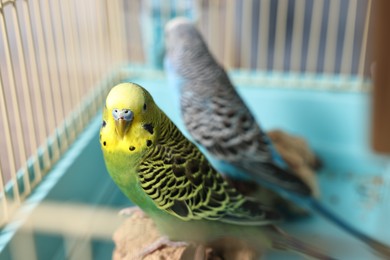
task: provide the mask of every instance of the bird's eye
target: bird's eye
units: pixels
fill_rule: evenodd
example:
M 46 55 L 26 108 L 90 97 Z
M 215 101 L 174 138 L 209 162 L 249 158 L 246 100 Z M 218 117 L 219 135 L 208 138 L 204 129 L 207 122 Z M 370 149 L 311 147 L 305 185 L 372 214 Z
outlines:
M 145 111 L 147 107 L 146 104 L 147 103 L 144 103 L 143 108 L 144 112 Z
M 118 118 L 118 110 L 117 109 L 113 109 L 112 111 L 112 115 L 115 120 L 119 119 Z

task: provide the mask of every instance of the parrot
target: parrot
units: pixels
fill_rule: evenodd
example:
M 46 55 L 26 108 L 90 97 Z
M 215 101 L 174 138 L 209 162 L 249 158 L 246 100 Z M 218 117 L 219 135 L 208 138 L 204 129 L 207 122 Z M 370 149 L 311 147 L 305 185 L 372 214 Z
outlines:
M 169 83 L 178 94 L 182 119 L 187 130 L 194 141 L 208 157 L 213 166 L 221 173 L 225 174 L 231 178 L 255 181 L 260 186 L 266 187 L 302 207 L 325 218 L 369 246 L 374 252 L 390 258 L 390 247 L 360 231 L 336 215 L 321 203 L 319 199 L 313 193 L 309 186 L 299 178 L 289 169 L 281 156 L 276 150 L 267 134 L 263 131 L 243 99 L 232 84 L 226 71 L 214 58 L 201 34 L 193 23 L 182 17 L 170 20 L 165 27 L 165 54 L 164 67 Z
M 128 81 L 112 87 L 107 96 L 104 106 L 100 131 L 100 143 L 106 168 L 113 181 L 129 200 L 138 206 L 140 210 L 152 219 L 164 239 L 151 244 L 152 248 L 146 248 L 142 251 L 149 253 L 158 249 L 162 246 L 185 242 L 192 243 L 208 243 L 221 238 L 233 238 L 245 241 L 256 250 L 269 249 L 292 251 L 320 259 L 333 259 L 313 247 L 285 233 L 276 225 L 280 220 L 280 213 L 256 201 L 244 196 L 226 181 L 211 165 L 195 144 L 188 140 L 166 114 L 158 106 L 149 92 L 140 85 Z

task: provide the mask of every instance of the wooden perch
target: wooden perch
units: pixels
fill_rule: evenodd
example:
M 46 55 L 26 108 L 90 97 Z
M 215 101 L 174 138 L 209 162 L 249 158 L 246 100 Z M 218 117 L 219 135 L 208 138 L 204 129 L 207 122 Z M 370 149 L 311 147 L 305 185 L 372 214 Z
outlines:
M 237 259 L 248 260 L 260 259 L 260 256 L 255 254 L 251 249 L 239 241 L 228 239 L 222 239 L 210 245 L 197 245 L 189 244 L 188 246 L 176 247 L 164 247 L 150 254 L 143 258 L 145 260 L 227 260 L 233 260 Z M 140 260 L 138 256 L 142 249 L 149 245 L 158 239 L 160 235 L 151 219 L 141 214 L 134 214 L 127 218 L 116 232 L 113 237 L 116 246 L 113 255 L 113 260 Z

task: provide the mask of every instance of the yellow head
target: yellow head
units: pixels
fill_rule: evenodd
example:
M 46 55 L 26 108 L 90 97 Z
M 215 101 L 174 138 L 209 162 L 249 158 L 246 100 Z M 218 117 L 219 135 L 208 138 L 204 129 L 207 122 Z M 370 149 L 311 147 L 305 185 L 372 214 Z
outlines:
M 155 133 L 154 126 L 158 123 L 159 117 L 159 109 L 155 104 L 152 97 L 145 89 L 138 85 L 133 83 L 121 83 L 112 88 L 107 96 L 103 116 L 103 121 L 100 140 L 103 148 L 107 150 L 124 150 L 132 152 L 143 148 L 149 146 L 153 143 Z

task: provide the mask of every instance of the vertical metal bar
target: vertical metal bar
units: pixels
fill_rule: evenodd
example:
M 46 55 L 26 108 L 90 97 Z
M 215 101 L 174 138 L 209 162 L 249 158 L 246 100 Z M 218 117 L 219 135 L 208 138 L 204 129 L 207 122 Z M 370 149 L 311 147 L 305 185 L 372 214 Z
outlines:
M 112 68 L 116 68 L 118 66 L 118 62 L 120 55 L 120 44 L 118 41 L 117 36 L 118 32 L 115 19 L 114 19 L 116 14 L 115 10 L 115 6 L 114 4 L 117 0 L 112 1 L 108 0 L 106 0 L 107 8 L 107 12 L 108 10 L 107 16 L 109 23 L 110 43 L 112 55 Z
M 19 54 L 18 57 L 18 62 L 20 65 L 20 78 L 22 89 L 23 95 L 23 99 L 25 106 L 26 119 L 27 123 L 28 134 L 27 136 L 29 140 L 30 144 L 30 155 L 36 152 L 38 146 L 36 130 L 36 127 L 33 119 L 35 118 L 33 114 L 32 98 L 33 94 L 32 92 L 32 88 L 36 88 L 40 85 L 32 85 L 33 81 L 28 79 L 28 75 L 26 61 L 29 59 L 22 45 L 23 34 L 20 25 L 24 23 L 19 16 L 16 10 L 16 5 L 14 4 L 12 9 L 12 17 L 13 23 L 16 28 L 15 32 L 16 42 L 16 48 Z M 38 157 L 37 156 L 33 163 L 34 177 L 34 181 L 33 185 L 37 184 L 41 180 L 42 176 L 41 166 L 40 166 Z M 29 176 L 24 176 L 24 181 L 27 188 L 26 192 L 30 194 L 31 185 Z M 27 27 L 25 31 L 29 31 Z M 26 161 L 28 155 L 26 153 Z M 33 49 L 28 50 L 33 52 Z M 24 174 L 29 174 L 28 171 Z M 31 44 L 29 47 L 32 48 Z M 26 167 L 27 171 L 29 169 Z
M 205 13 L 203 4 L 203 0 L 193 0 L 197 2 L 196 3 L 198 7 L 199 12 L 198 19 L 197 18 L 196 23 L 198 27 L 202 32 L 204 36 L 205 37 L 206 37 L 205 32 Z
M 77 104 L 79 117 L 77 127 L 77 131 L 80 132 L 87 123 L 87 115 L 81 111 L 81 107 L 82 97 L 84 93 L 83 89 L 88 83 L 88 78 L 83 75 L 85 74 L 83 65 L 84 61 L 82 45 L 82 41 L 80 37 L 81 34 L 77 17 L 76 9 L 77 7 L 74 3 L 74 1 L 60 1 L 64 10 L 64 18 L 67 23 L 67 27 L 69 28 L 68 37 L 68 45 L 71 50 L 72 56 L 71 63 L 72 73 L 72 77 L 74 80 L 75 85 L 74 86 L 75 90 L 73 91 L 75 99 Z
M 82 96 L 83 96 L 89 91 L 89 86 L 93 85 L 93 76 L 91 72 L 92 63 L 91 54 L 91 49 L 90 47 L 91 43 L 88 30 L 87 22 L 85 18 L 85 1 L 73 1 L 73 11 L 75 12 L 75 16 L 77 27 L 79 34 L 79 47 L 81 51 L 81 59 L 82 57 L 80 70 L 84 72 L 82 76 L 86 78 L 86 80 L 83 85 Z
M 93 41 L 92 57 L 93 58 L 92 62 L 94 63 L 93 71 L 92 72 L 94 76 L 94 83 L 90 86 L 91 92 L 95 93 L 92 95 L 96 96 L 97 90 L 95 87 L 97 83 L 100 79 L 102 75 L 99 72 L 98 52 L 97 47 L 98 49 L 97 31 L 97 27 L 95 26 L 88 26 L 93 28 L 91 35 L 91 37 Z M 96 24 L 97 19 L 93 15 L 93 11 L 91 7 L 90 7 L 86 9 L 90 22 L 91 23 Z M 97 98 L 93 98 L 92 101 L 92 115 L 93 115 L 100 109 Z M 93 0 L 88 0 L 90 1 L 88 5 L 91 6 L 95 6 L 97 3 Z M 121 9 L 122 16 L 125 13 L 124 9 Z
M 105 40 L 106 38 L 107 54 L 107 67 L 110 72 L 113 69 L 114 65 L 114 60 L 115 51 L 114 44 L 115 42 L 111 35 L 112 35 L 111 25 L 110 16 L 109 1 L 105 0 L 101 0 L 103 1 L 103 6 L 102 10 L 103 10 L 102 16 L 105 20 L 104 33 L 106 35 Z M 110 82 L 109 85 L 112 85 L 113 82 Z M 112 81 L 113 79 L 109 80 Z
M 87 260 L 92 260 L 93 258 L 92 247 L 91 249 L 90 239 L 87 240 L 84 238 L 68 235 L 65 238 L 65 248 L 67 252 L 67 259 L 72 260 L 76 260 L 80 259 Z
M 362 42 L 361 51 L 359 59 L 359 64 L 358 75 L 361 75 L 359 76 L 364 77 L 364 72 L 366 60 L 367 47 L 369 31 L 369 27 L 371 15 L 372 0 L 367 0 L 367 9 L 366 13 L 364 29 Z
M 343 42 L 342 56 L 341 63 L 341 67 L 340 71 L 341 73 L 350 75 L 352 73 L 353 61 L 353 52 L 355 32 L 356 24 L 355 24 L 357 8 L 357 0 L 350 0 L 348 3 L 348 9 L 346 21 L 346 28 L 344 37 Z
M 15 39 L 16 48 L 18 60 L 17 61 L 13 60 L 10 46 L 14 45 L 10 41 L 10 37 L 8 31 L 11 28 L 7 28 L 7 20 L 3 14 L 2 19 L 2 29 L 5 33 L 6 42 L 4 42 L 5 58 L 5 63 L 9 69 L 7 70 L 8 74 L 8 79 L 10 83 L 9 92 L 10 90 L 11 99 L 10 101 L 11 105 L 6 105 L 11 108 L 12 114 L 15 121 L 15 127 L 14 131 L 16 134 L 17 144 L 17 149 L 12 148 L 19 151 L 19 159 L 22 165 L 27 161 L 27 153 L 26 140 L 23 133 L 22 129 L 22 125 L 24 125 L 21 120 L 25 118 L 21 115 L 19 104 L 18 95 L 16 91 L 17 87 L 15 71 L 16 67 L 15 63 L 20 65 L 23 61 L 20 59 L 21 51 L 21 46 L 20 39 Z M 26 164 L 23 168 L 24 172 L 23 178 L 24 188 L 24 192 L 19 195 L 23 196 L 31 191 L 30 185 L 29 174 Z M 13 24 L 15 24 L 15 8 L 13 4 L 12 6 L 8 6 Z M 25 74 L 21 72 L 21 78 L 22 82 L 26 82 Z M 15 181 L 17 187 L 17 178 Z M 17 37 L 17 34 L 14 36 Z
M 65 47 L 64 33 L 62 24 L 61 13 L 60 13 L 58 0 L 53 0 L 46 2 L 50 9 L 50 20 L 52 25 L 53 43 L 54 43 L 57 60 L 58 72 L 58 78 L 61 83 L 60 93 L 64 111 L 63 112 L 64 117 L 72 106 L 72 102 L 70 96 L 69 84 L 68 67 L 68 54 Z M 67 90 L 67 92 L 64 91 Z
M 217 31 L 219 27 L 220 29 L 220 33 L 218 41 L 218 47 L 217 47 L 219 58 L 218 60 L 221 65 L 224 66 L 225 60 L 224 53 L 225 55 L 225 44 L 226 36 L 228 29 L 233 29 L 231 28 L 227 28 L 226 24 L 224 23 L 226 20 L 226 1 L 220 1 L 219 3 L 218 20 L 218 24 Z
M 10 245 L 11 259 L 18 260 L 22 260 L 26 259 L 33 260 L 37 260 L 37 254 L 34 241 L 34 237 L 33 230 L 31 226 L 31 223 L 25 223 L 23 229 L 16 233 L 12 240 L 11 239 Z M 27 224 L 29 227 L 25 228 Z M 23 250 L 20 249 L 23 248 Z
M 279 0 L 278 3 L 277 8 L 277 12 L 275 40 L 274 56 L 273 65 L 273 70 L 280 71 L 282 71 L 284 67 L 285 52 L 286 40 L 287 11 L 288 7 L 288 0 Z
M 101 68 L 102 73 L 108 74 L 106 73 L 111 71 L 110 64 L 109 51 L 109 45 L 107 37 L 103 36 L 105 35 L 105 28 L 107 28 L 107 17 L 104 16 L 105 12 L 104 11 L 103 1 L 99 1 L 97 5 L 95 6 L 97 7 L 96 12 L 96 17 L 99 17 L 97 24 L 98 34 L 98 36 L 100 44 L 101 62 L 102 67 Z M 100 99 L 100 103 L 103 104 L 105 96 L 105 91 L 101 91 L 99 99 Z M 130 32 L 128 35 L 129 39 L 129 46 L 131 46 L 131 41 L 130 34 L 131 36 Z M 139 1 L 129 1 L 129 5 L 131 3 L 137 2 Z M 139 21 L 135 19 L 134 19 L 134 24 L 135 24 Z M 141 42 L 139 42 L 140 47 L 141 46 Z M 127 22 L 131 23 L 130 21 Z M 130 10 L 132 10 L 131 7 Z M 140 11 L 139 8 L 138 11 Z M 142 52 L 142 50 L 139 51 Z
M 11 135 L 10 119 L 9 118 L 8 107 L 6 101 L 3 80 L 2 72 L 0 69 L 0 107 L 1 117 L 3 121 L 4 127 L 4 133 L 3 137 L 5 141 L 6 145 L 6 149 L 9 165 L 10 170 L 9 175 L 5 180 L 4 184 L 11 180 L 13 188 L 13 196 L 16 204 L 20 204 L 21 200 L 20 196 L 19 187 L 17 182 L 16 169 L 16 163 L 15 152 L 16 152 L 13 148 L 13 141 Z M 5 27 L 3 14 L 1 11 L 0 27 L 1 31 L 5 32 Z M 7 42 L 2 42 L 2 46 L 6 46 Z M 8 207 L 8 212 L 10 211 Z M 5 190 L 2 191 L 5 193 Z M 11 178 L 10 180 L 7 178 Z
M 125 21 L 123 9 L 124 9 L 123 4 L 123 0 L 119 0 L 118 3 L 118 8 L 117 10 L 119 15 L 117 20 L 119 31 L 120 41 L 122 45 L 121 50 L 122 51 L 122 55 L 120 57 L 120 64 L 123 65 L 126 60 L 127 62 L 128 57 L 127 50 L 126 46 L 127 40 L 125 36 Z
M 204 29 L 206 40 L 206 42 L 211 43 L 212 41 L 213 36 L 212 33 L 211 26 L 213 19 L 213 9 L 212 0 L 210 1 L 204 1 L 204 3 L 206 3 L 207 8 L 207 12 L 205 16 L 207 17 Z M 210 47 L 212 50 L 211 46 Z
M 104 45 L 104 40 L 102 25 L 102 20 L 100 15 L 101 1 L 97 1 L 99 2 L 95 2 L 93 11 L 91 14 L 92 17 L 94 17 L 96 26 L 96 39 L 95 37 L 96 43 L 95 42 L 96 48 L 96 53 L 95 53 L 97 60 L 96 60 L 98 68 L 97 71 L 99 82 L 102 78 L 108 72 L 105 70 L 104 59 L 105 49 L 103 43 Z
M 115 12 L 115 8 L 114 4 L 117 0 L 112 1 L 106 0 L 106 10 L 107 14 L 106 16 L 108 20 L 108 26 L 110 42 L 110 50 L 112 54 L 112 66 L 115 67 L 117 66 L 117 61 L 119 60 L 120 52 L 120 43 L 118 43 L 117 36 L 117 29 L 114 20 L 116 14 Z
M 317 70 L 317 66 L 320 38 L 321 28 L 322 16 L 324 4 L 324 0 L 316 0 L 314 1 L 313 2 L 313 6 L 309 36 L 308 50 L 306 64 L 306 71 L 315 71 Z
M 79 106 L 80 100 L 81 101 L 79 87 L 80 89 L 79 79 L 77 71 L 77 65 L 76 60 L 78 56 L 75 54 L 74 32 L 72 29 L 72 21 L 71 17 L 69 10 L 69 1 L 59 1 L 59 7 L 61 15 L 61 20 L 62 28 L 64 36 L 64 44 L 66 51 L 66 59 L 68 79 L 68 92 L 67 94 L 69 99 L 65 102 L 69 102 L 71 106 L 71 110 L 73 111 L 73 119 L 78 118 L 77 122 L 72 120 L 72 129 L 70 132 L 69 139 L 70 143 L 82 129 L 82 125 L 80 121 L 81 117 L 79 110 L 75 111 L 76 106 Z
M 340 4 L 340 0 L 330 0 L 330 5 L 328 15 L 327 32 L 326 37 L 326 41 L 324 59 L 324 73 L 334 73 L 335 71 L 336 50 L 337 46 L 337 36 L 339 25 Z
M 93 15 L 93 11 L 95 10 L 96 6 L 95 0 L 86 0 L 84 4 L 84 8 L 85 16 L 84 14 L 85 23 L 88 29 L 88 37 L 90 40 L 89 44 L 91 63 L 91 68 L 90 68 L 92 76 L 92 84 L 88 86 L 88 92 L 92 87 L 96 85 L 96 84 L 100 78 L 99 71 L 98 67 L 99 69 L 98 53 L 96 49 L 97 47 L 96 31 L 96 27 L 95 25 L 97 21 Z M 94 101 L 93 109 L 96 111 L 96 105 Z M 122 14 L 124 12 L 123 8 L 122 10 Z
M 139 22 L 141 10 L 140 4 L 141 5 L 140 1 L 126 1 L 128 7 L 127 11 L 128 11 L 125 21 L 125 24 L 127 29 L 126 34 L 128 44 L 126 45 L 128 48 L 128 56 L 130 61 L 136 62 L 143 61 L 143 56 L 142 41 L 140 37 L 140 27 Z M 101 23 L 102 27 L 102 33 L 103 31 L 105 19 L 98 19 Z M 99 9 L 102 9 L 101 5 L 97 5 Z M 98 10 L 99 13 L 102 13 L 102 11 Z
M 118 50 L 115 46 L 115 41 L 112 37 L 113 30 L 111 29 L 112 25 L 112 11 L 109 6 L 110 1 L 102 1 L 101 13 L 101 17 L 104 17 L 104 20 L 102 20 L 103 35 L 105 35 L 104 40 L 104 48 L 107 50 L 105 54 L 106 66 L 105 70 L 111 72 L 112 72 L 115 66 L 116 66 L 115 61 L 115 54 Z M 108 92 L 109 87 L 113 86 L 115 78 L 110 78 L 110 82 L 108 82 L 108 88 L 102 94 L 102 100 L 106 99 L 104 94 Z M 139 41 L 140 47 L 144 55 L 145 52 L 143 48 L 146 44 L 142 44 L 142 41 Z M 141 12 L 141 3 L 139 3 L 139 7 L 138 11 Z M 142 15 L 139 13 L 139 18 Z M 111 37 L 106 37 L 109 35 Z M 145 58 L 144 62 L 146 60 L 146 56 Z M 139 22 L 139 20 L 136 21 Z
M 109 62 L 110 62 L 108 50 L 109 50 L 109 45 L 107 40 L 105 36 L 105 31 L 107 27 L 107 22 L 106 17 L 104 17 L 105 12 L 104 11 L 104 6 L 101 0 L 96 11 L 96 16 L 99 17 L 99 34 L 101 38 L 101 51 L 102 67 L 102 71 L 106 76 L 111 75 L 110 66 Z M 106 91 L 109 87 L 109 80 L 105 80 L 104 84 L 102 86 L 99 98 L 101 103 L 101 110 L 103 107 L 103 103 L 105 99 L 106 93 Z M 131 34 L 126 35 L 129 40 L 129 44 L 128 42 L 129 47 L 129 49 L 132 44 L 131 41 Z M 140 40 L 138 43 L 140 52 L 143 52 L 142 43 Z M 138 17 L 140 20 L 140 15 Z M 128 21 L 126 21 L 130 23 L 132 22 Z M 130 56 L 130 50 L 128 53 L 129 53 Z M 137 22 L 139 21 L 138 19 Z
M 48 0 L 40 0 L 40 6 L 42 11 L 41 14 L 45 21 L 44 26 L 46 32 L 45 36 L 46 44 L 46 48 L 49 67 L 50 77 L 52 79 L 50 88 L 52 92 L 52 97 L 54 102 L 52 108 L 54 109 L 57 119 L 57 123 L 56 125 L 58 130 L 65 117 L 65 111 L 64 104 L 63 100 L 61 96 L 61 91 L 65 83 L 61 81 L 60 60 L 61 60 L 60 53 L 56 51 L 56 45 L 54 35 L 56 33 L 51 22 L 50 15 L 51 11 L 49 7 L 49 3 Z M 58 138 L 59 142 L 60 154 L 65 151 L 69 144 L 66 134 L 61 134 L 62 129 L 59 129 L 60 131 L 55 131 L 60 134 Z
M 290 65 L 290 70 L 295 71 L 300 71 L 301 67 L 302 57 L 302 46 L 304 34 L 304 24 L 305 8 L 306 0 L 295 0 L 294 7 L 294 17 L 293 26 L 291 54 Z
M 209 11 L 208 38 L 208 45 L 217 60 L 221 60 L 220 45 L 220 40 L 223 29 L 223 28 L 219 27 L 220 15 L 220 11 L 219 9 L 220 5 L 220 1 L 218 0 L 212 0 L 211 2 L 210 0 Z
M 51 88 L 55 85 L 52 85 L 55 83 L 50 76 L 50 73 L 48 61 L 48 55 L 46 51 L 45 35 L 43 31 L 43 27 L 42 16 L 38 1 L 30 1 L 30 16 L 35 18 L 34 24 L 36 29 L 35 34 L 35 39 L 37 43 L 36 50 L 38 54 L 38 58 L 40 66 L 40 76 L 42 79 L 41 84 L 41 88 L 44 94 L 45 104 L 45 113 L 48 130 L 49 133 L 53 133 L 55 130 L 59 120 L 57 119 L 55 111 L 53 108 L 55 107 L 53 101 Z M 58 159 L 60 154 L 58 141 L 53 139 L 52 148 L 52 153 L 51 160 L 55 161 Z
M 242 11 L 240 19 L 241 19 L 242 24 L 241 29 L 242 35 L 240 39 L 240 67 L 245 68 L 250 68 L 251 62 L 251 55 L 252 49 L 251 51 L 252 36 L 251 38 L 252 32 L 252 13 L 253 1 L 251 0 L 241 1 L 242 7 Z
M 260 3 L 260 17 L 259 24 L 258 41 L 257 41 L 259 46 L 257 56 L 257 68 L 261 70 L 267 70 L 268 55 L 269 43 L 269 28 L 270 0 L 262 0 Z
M 98 17 L 93 15 L 96 10 L 96 5 L 95 0 L 89 0 L 89 2 L 86 2 L 85 9 L 86 16 L 85 17 L 87 20 L 87 25 L 90 30 L 87 30 L 90 32 L 89 37 L 92 41 L 90 48 L 91 50 L 91 58 L 92 65 L 91 72 L 93 76 L 93 84 L 89 86 L 88 93 L 94 92 L 97 90 L 93 88 L 96 84 L 101 78 L 99 59 L 99 52 L 97 51 L 98 45 L 98 30 L 97 26 L 91 26 L 97 24 Z M 92 112 L 91 117 L 100 109 L 97 98 L 93 98 L 91 106 Z M 122 16 L 124 12 L 122 8 Z
M 114 15 L 112 19 L 112 23 L 111 23 L 114 27 L 113 29 L 112 27 L 114 34 L 114 39 L 116 43 L 118 50 L 115 61 L 116 65 L 115 64 L 116 68 L 119 64 L 122 64 L 126 53 L 124 45 L 125 41 L 123 35 L 124 35 L 123 31 L 123 18 L 119 2 L 121 0 L 117 0 L 113 1 L 110 1 L 110 5 L 112 9 L 112 11 L 111 15 Z
M 7 197 L 5 185 L 6 182 L 4 172 L 2 171 L 2 167 L 1 162 L 0 160 L 0 198 L 2 207 L 1 208 L 2 218 L 0 218 L 0 226 L 4 225 L 4 224 L 8 221 L 9 217 L 8 198 Z
M 136 60 L 134 58 L 137 57 L 136 58 L 137 61 L 141 61 L 145 60 L 144 53 L 142 50 L 142 47 L 141 30 L 140 26 L 135 26 L 134 29 L 135 30 L 134 33 L 136 36 L 137 44 L 133 44 L 136 46 L 138 46 L 138 51 L 136 48 L 135 51 L 137 55 L 137 56 L 134 56 L 134 57 L 132 60 Z M 141 5 L 140 1 L 133 1 L 131 2 L 136 4 L 135 5 L 134 9 L 135 15 L 131 15 L 126 21 L 130 24 L 132 20 L 134 25 L 138 23 L 138 19 L 136 15 L 138 13 L 140 13 Z M 131 21 L 130 19 L 131 17 Z
M 118 40 L 117 34 L 118 36 L 118 30 L 115 18 L 117 14 L 116 11 L 115 3 L 117 0 L 112 1 L 108 0 L 105 0 L 106 8 L 105 6 L 106 11 L 107 23 L 108 34 L 110 38 L 109 41 L 110 50 L 111 54 L 110 61 L 111 59 L 110 66 L 111 70 L 118 67 L 118 61 L 120 58 L 121 53 L 120 48 L 121 50 L 121 44 Z
M 30 18 L 30 22 L 34 31 L 32 34 L 34 39 L 35 47 L 35 51 L 37 59 L 37 68 L 39 64 L 39 72 L 40 86 L 42 99 L 51 102 L 51 94 L 46 91 L 49 87 L 45 87 L 51 84 L 49 76 L 48 68 L 45 51 L 46 49 L 44 41 L 44 35 L 42 25 L 40 10 L 38 5 L 38 1 L 29 1 L 29 7 L 28 9 Z M 52 109 L 46 109 L 47 104 L 44 108 L 46 118 L 45 123 L 48 135 L 46 137 L 55 129 L 56 123 L 54 112 Z M 44 104 L 44 102 L 41 103 Z
M 80 28 L 79 33 L 79 45 L 85 55 L 85 59 L 82 65 L 82 69 L 88 76 L 88 80 L 85 82 L 83 91 L 82 96 L 87 95 L 87 93 L 91 95 L 93 91 L 92 89 L 96 82 L 97 74 L 97 65 L 95 61 L 95 53 L 96 48 L 94 42 L 92 28 L 94 26 L 89 26 L 93 23 L 89 14 L 89 8 L 90 3 L 83 1 L 82 3 L 80 2 L 74 3 L 74 8 L 77 8 L 77 14 L 76 19 Z M 94 114 L 97 109 L 97 103 L 93 100 L 89 100 L 93 102 L 87 107 L 87 111 L 85 113 L 87 122 Z
M 225 24 L 226 27 L 225 32 L 226 30 L 224 42 L 225 43 L 224 50 L 224 64 L 227 69 L 231 68 L 235 66 L 234 58 L 234 54 L 236 49 L 235 42 L 235 38 L 234 31 L 235 33 L 234 24 L 236 20 L 235 9 L 235 7 L 234 9 L 236 2 L 233 0 L 226 0 L 225 3 L 226 7 Z
M 35 119 L 38 131 L 40 145 L 46 139 L 48 135 L 48 131 L 44 123 L 47 120 L 44 117 L 43 99 L 41 95 L 41 86 L 43 85 L 40 79 L 38 69 L 39 66 L 37 60 L 34 45 L 32 33 L 32 23 L 31 16 L 28 10 L 27 1 L 19 1 L 20 5 L 21 11 L 26 18 L 26 28 L 25 35 L 27 46 L 27 53 L 29 54 L 29 58 L 27 59 L 29 62 L 28 66 L 31 71 L 31 88 L 34 89 L 34 103 L 36 110 Z M 43 163 L 42 168 L 44 171 L 51 166 L 48 147 L 45 148 L 42 155 Z M 42 176 L 38 176 L 39 179 Z
M 223 42 L 225 38 L 226 30 L 226 26 L 222 23 L 224 15 L 225 10 L 224 9 L 224 1 L 220 0 L 218 0 L 216 7 L 217 7 L 215 14 L 216 18 L 216 22 L 214 30 L 214 34 L 218 36 L 218 37 L 215 42 L 215 44 L 216 44 L 214 48 L 215 52 L 214 52 L 216 56 L 219 63 L 223 64 L 224 56 L 223 58 L 224 50 L 224 46 Z
M 61 103 L 63 107 L 62 116 L 65 126 L 65 131 L 69 131 L 70 133 L 64 132 L 66 142 L 62 149 L 65 150 L 71 141 L 71 140 L 75 138 L 74 127 L 66 127 L 69 123 L 67 117 L 73 106 L 72 102 L 70 86 L 69 65 L 69 57 L 64 38 L 65 39 L 63 26 L 59 4 L 57 0 L 52 0 L 45 3 L 50 7 L 50 20 L 52 24 L 56 56 L 57 58 L 58 74 L 58 78 L 61 82 L 60 87 L 58 92 L 60 95 Z
M 135 45 L 131 44 L 135 41 L 136 37 L 135 32 L 135 28 L 141 27 L 140 26 L 139 20 L 141 19 L 141 9 L 137 9 L 137 5 L 140 4 L 140 1 L 125 1 L 123 2 L 127 4 L 127 8 L 126 10 L 127 14 L 126 21 L 126 37 L 128 40 L 127 49 L 128 47 L 128 54 L 130 58 L 130 60 L 135 61 L 138 59 L 139 51 L 137 50 L 135 49 L 139 46 L 142 46 L 143 43 L 140 40 L 137 45 Z M 101 13 L 101 9 L 100 5 L 97 5 L 98 7 L 97 13 Z M 104 20 L 100 19 L 99 20 L 102 26 Z M 133 15 L 133 13 L 134 13 L 139 15 Z M 138 25 L 139 26 L 134 26 L 134 25 Z M 143 51 L 141 50 L 140 50 L 141 53 Z

